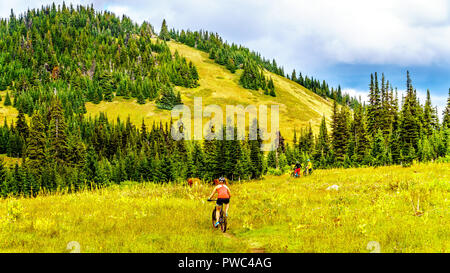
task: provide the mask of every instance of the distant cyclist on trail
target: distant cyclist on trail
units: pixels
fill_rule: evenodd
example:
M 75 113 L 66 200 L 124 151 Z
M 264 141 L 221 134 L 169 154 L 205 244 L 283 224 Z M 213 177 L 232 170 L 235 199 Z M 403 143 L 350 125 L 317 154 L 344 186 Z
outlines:
M 301 171 L 302 167 L 301 163 L 297 161 L 294 168 L 295 168 L 294 173 L 295 176 L 297 177 L 301 176 Z
M 216 228 L 219 225 L 220 211 L 222 205 L 225 204 L 225 216 L 228 217 L 229 199 L 230 201 L 231 193 L 229 189 L 225 183 L 225 179 L 224 177 L 220 177 L 218 181 L 219 183 L 213 190 L 209 198 L 211 200 L 216 192 L 218 193 L 218 197 L 216 203 L 216 217 L 217 221 L 215 224 Z
M 308 175 L 312 173 L 312 161 L 311 163 L 310 159 L 307 160 L 307 165 L 306 172 Z

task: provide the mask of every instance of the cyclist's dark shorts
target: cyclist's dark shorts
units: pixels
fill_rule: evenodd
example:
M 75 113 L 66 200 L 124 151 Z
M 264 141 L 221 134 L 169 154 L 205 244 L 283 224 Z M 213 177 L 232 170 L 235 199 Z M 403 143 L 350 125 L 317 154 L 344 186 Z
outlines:
M 218 198 L 216 202 L 217 205 L 220 206 L 223 204 L 229 204 L 229 200 L 231 199 L 228 198 Z

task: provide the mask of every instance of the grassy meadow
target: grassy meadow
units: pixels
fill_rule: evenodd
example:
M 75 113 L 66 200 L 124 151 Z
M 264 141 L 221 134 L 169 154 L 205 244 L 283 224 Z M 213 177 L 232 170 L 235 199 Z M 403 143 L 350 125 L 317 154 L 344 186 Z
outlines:
M 73 240 L 79 243 L 81 252 L 291 252 L 370 252 L 369 242 L 377 241 L 381 252 L 450 252 L 450 164 L 435 164 L 416 164 L 406 169 L 398 166 L 377 168 L 318 170 L 311 176 L 294 179 L 288 176 L 267 176 L 262 180 L 231 184 L 232 197 L 229 214 L 229 229 L 226 234 L 212 228 L 210 219 L 213 203 L 205 201 L 213 186 L 202 184 L 189 189 L 186 185 L 128 183 L 96 190 L 67 194 L 42 195 L 35 198 L 9 198 L 0 200 L 0 252 L 67 252 L 67 244 Z M 331 185 L 339 185 L 338 190 L 326 190 Z
M 16 121 L 16 116 L 17 118 L 18 113 L 17 109 L 12 106 L 5 106 L 4 103 L 6 95 L 7 92 L 9 92 L 11 96 L 11 92 L 13 91 L 8 90 L 8 91 L 0 91 L 0 95 L 2 99 L 0 102 L 0 122 L 2 122 L 2 125 L 6 118 L 6 120 L 8 124 L 12 124 L 11 123 Z

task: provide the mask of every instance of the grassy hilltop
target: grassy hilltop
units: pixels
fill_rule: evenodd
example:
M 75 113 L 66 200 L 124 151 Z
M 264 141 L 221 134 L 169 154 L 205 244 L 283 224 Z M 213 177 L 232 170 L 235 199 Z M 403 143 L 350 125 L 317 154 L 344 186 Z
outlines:
M 41 195 L 36 198 L 0 199 L 0 252 L 65 252 L 67 244 L 76 240 L 81 246 L 80 252 L 321 252 L 369 252 L 367 245 L 372 241 L 379 242 L 380 252 L 450 252 L 450 210 L 449 164 L 420 164 L 409 168 L 395 167 L 318 170 L 310 177 L 295 179 L 285 176 L 276 177 L 268 176 L 262 181 L 231 184 L 232 197 L 229 221 L 229 229 L 225 235 L 211 227 L 210 216 L 213 204 L 205 201 L 212 187 L 207 185 L 189 188 L 184 185 L 133 184 L 71 194 Z M 330 185 L 339 185 L 339 190 L 326 190 Z

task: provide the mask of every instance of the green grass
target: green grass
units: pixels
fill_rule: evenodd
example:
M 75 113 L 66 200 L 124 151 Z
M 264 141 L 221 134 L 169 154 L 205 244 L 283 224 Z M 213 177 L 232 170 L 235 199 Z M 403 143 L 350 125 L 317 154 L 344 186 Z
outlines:
M 17 163 L 21 164 L 21 162 L 22 160 L 18 158 L 9 157 L 5 154 L 0 154 L 0 160 L 4 160 L 2 161 L 6 164 L 5 165 L 10 167 L 15 165 Z
M 0 101 L 0 121 L 3 125 L 4 120 L 6 119 L 8 123 L 9 124 L 10 124 L 14 121 L 15 122 L 16 117 L 18 114 L 18 113 L 17 109 L 12 106 L 5 106 L 4 104 L 7 91 L 6 90 L 4 91 L 0 91 L 0 96 L 2 97 L 2 101 Z M 8 91 L 10 94 L 11 95 L 11 91 Z M 11 101 L 13 99 L 11 96 Z
M 183 185 L 129 184 L 73 194 L 42 195 L 35 198 L 9 198 L 0 200 L 0 239 L 2 252 L 64 252 L 69 241 L 80 242 L 82 252 L 250 252 L 256 249 L 272 252 L 369 252 L 366 245 L 371 241 L 379 242 L 381 252 L 449 252 L 450 248 L 450 164 L 418 164 L 409 168 L 391 167 L 352 169 L 316 170 L 312 176 L 294 179 L 286 175 L 277 177 L 268 176 L 263 180 L 231 184 L 232 197 L 229 214 L 229 229 L 226 236 L 211 227 L 210 217 L 213 204 L 205 201 L 213 187 L 206 185 L 190 188 Z M 326 188 L 335 184 L 340 187 L 338 191 L 330 191 Z

